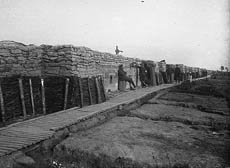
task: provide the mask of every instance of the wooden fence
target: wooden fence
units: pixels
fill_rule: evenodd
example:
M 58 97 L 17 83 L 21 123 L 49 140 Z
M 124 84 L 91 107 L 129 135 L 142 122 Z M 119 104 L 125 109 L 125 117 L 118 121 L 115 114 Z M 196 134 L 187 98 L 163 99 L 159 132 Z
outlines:
M 81 107 L 99 103 L 106 101 L 106 100 L 102 78 L 100 76 L 88 78 L 72 77 L 43 77 L 45 78 L 37 77 L 21 77 L 15 76 L 13 77 L 8 77 L 0 78 L 0 126 L 1 126 L 14 121 L 18 119 L 24 119 L 32 117 L 39 115 L 43 115 L 67 109 L 74 107 Z

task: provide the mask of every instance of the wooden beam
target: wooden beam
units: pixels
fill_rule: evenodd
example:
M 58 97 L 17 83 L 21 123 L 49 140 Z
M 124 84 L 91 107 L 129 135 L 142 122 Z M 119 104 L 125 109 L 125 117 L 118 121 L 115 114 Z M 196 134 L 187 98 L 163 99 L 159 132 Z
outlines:
M 78 80 L 79 84 L 79 88 L 80 100 L 80 108 L 82 108 L 84 104 L 83 99 L 83 95 L 82 84 L 81 77 L 79 77 Z
M 45 93 L 44 80 L 45 79 L 41 78 L 41 85 L 42 99 L 43 113 L 44 114 L 46 114 L 46 108 L 45 97 Z
M 32 81 L 30 77 L 29 81 L 30 93 L 31 102 L 32 108 L 32 114 L 34 117 L 35 113 L 35 109 L 34 100 L 33 92 Z
M 63 107 L 64 111 L 67 107 L 68 97 L 69 81 L 69 78 L 66 78 L 65 86 L 65 90 L 64 101 L 64 109 Z
M 93 78 L 95 79 L 96 90 L 97 96 L 97 103 L 101 103 L 101 99 L 99 98 L 101 98 L 100 89 L 98 81 L 98 78 L 97 77 Z
M 90 85 L 90 80 L 88 76 L 87 81 L 88 90 L 89 98 L 89 102 L 91 106 L 93 104 L 92 99 L 92 97 Z
M 139 73 L 139 69 L 136 65 L 136 88 L 138 85 L 138 81 Z
M 24 96 L 23 85 L 22 78 L 19 78 L 18 81 L 19 81 L 19 85 L 20 95 L 22 107 L 23 114 L 24 120 L 26 118 L 27 114 L 26 115 L 26 110 Z
M 72 98 L 74 102 L 74 106 L 77 106 L 78 102 L 77 103 L 78 94 L 78 90 L 77 86 L 78 82 L 78 77 L 73 77 L 73 93 L 74 91 L 73 96 Z
M 102 86 L 102 92 L 104 100 L 102 101 L 105 102 L 106 101 L 106 97 L 104 85 L 103 79 L 104 78 L 100 77 L 100 82 Z
M 4 101 L 2 89 L 1 84 L 1 80 L 0 82 L 0 100 L 1 108 L 2 122 L 5 123 L 5 110 Z

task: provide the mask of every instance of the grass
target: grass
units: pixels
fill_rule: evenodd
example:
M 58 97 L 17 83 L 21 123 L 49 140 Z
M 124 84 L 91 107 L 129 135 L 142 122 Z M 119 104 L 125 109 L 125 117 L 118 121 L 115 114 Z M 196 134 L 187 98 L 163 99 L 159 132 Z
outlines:
M 34 158 L 35 162 L 36 160 L 36 164 L 35 166 L 29 168 L 189 168 L 189 165 L 186 163 L 173 163 L 170 158 L 167 152 L 166 153 L 165 159 L 166 161 L 165 165 L 159 165 L 157 160 L 158 160 L 156 156 L 155 157 L 153 152 L 152 156 L 154 163 L 155 164 L 151 165 L 144 163 L 140 163 L 128 158 L 119 157 L 115 159 L 103 154 L 96 155 L 88 152 L 77 150 L 73 151 L 60 151 L 49 155 L 47 154 L 45 155 L 38 151 L 31 153 L 30 152 L 30 157 Z M 18 167 L 13 167 L 16 168 L 20 168 Z

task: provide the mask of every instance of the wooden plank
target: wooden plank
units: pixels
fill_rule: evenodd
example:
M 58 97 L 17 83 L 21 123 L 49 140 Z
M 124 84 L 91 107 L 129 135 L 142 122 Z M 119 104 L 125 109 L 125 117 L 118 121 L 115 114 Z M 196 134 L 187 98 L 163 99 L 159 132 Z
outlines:
M 22 107 L 23 114 L 24 120 L 26 118 L 27 114 L 26 115 L 26 110 L 24 96 L 23 86 L 22 79 L 20 78 L 18 79 L 19 83 L 20 96 Z
M 43 110 L 43 114 L 46 114 L 46 108 L 45 97 L 45 93 L 44 80 L 45 79 L 41 78 L 41 84 L 42 98 L 42 102 Z
M 69 78 L 66 78 L 65 86 L 65 90 L 64 103 L 64 108 L 63 109 L 65 110 L 67 106 L 68 96 L 69 80 Z
M 0 137 L 4 137 L 4 136 L 8 137 L 12 136 L 16 136 L 20 138 L 20 137 L 23 138 L 28 138 L 29 139 L 33 137 L 43 137 L 53 135 L 53 133 L 36 133 L 38 134 L 34 133 L 33 134 L 28 132 L 29 133 L 25 132 L 13 133 L 9 132 L 8 134 L 6 133 L 1 133 Z
M 136 65 L 136 88 L 138 85 L 138 81 L 139 73 L 139 69 Z
M 98 78 L 97 77 L 93 78 L 95 79 L 96 90 L 97 96 L 97 103 L 101 103 L 101 99 L 99 98 L 101 98 L 99 85 L 98 80 Z
M 9 151 L 5 149 L 1 149 L 0 147 L 0 153 L 4 154 L 8 152 Z
M 0 156 L 6 153 L 7 151 L 8 150 L 1 149 L 0 147 Z
M 20 149 L 21 148 L 14 149 L 16 148 L 11 149 L 13 148 L 2 148 L 1 150 L 5 151 L 4 154 L 5 155 L 16 151 Z
M 72 101 L 74 102 L 74 106 L 77 106 L 78 102 L 77 98 L 78 96 L 78 90 L 77 85 L 78 81 L 78 77 L 74 77 L 73 80 L 73 87 L 74 85 L 73 91 L 74 93 L 72 97 Z
M 37 143 L 38 142 L 40 141 L 32 141 L 28 142 L 27 140 L 27 142 L 23 142 L 19 141 L 20 142 L 0 142 L 0 146 L 2 146 L 0 148 L 4 146 L 6 147 L 17 148 L 17 149 L 20 148 L 28 147 L 29 146 Z
M 30 77 L 29 81 L 30 93 L 31 102 L 32 108 L 32 114 L 34 117 L 35 113 L 35 109 L 34 100 L 33 92 L 32 81 Z
M 5 136 L 0 136 L 1 139 L 0 142 L 3 142 L 7 140 L 10 142 L 11 141 L 15 141 L 15 138 L 19 143 L 19 141 L 23 142 L 32 141 L 30 140 L 35 140 L 38 138 L 36 137 L 37 138 L 31 137 L 17 137 L 7 136 L 9 137 Z M 29 134 L 28 136 L 30 136 Z
M 0 156 L 3 156 L 7 153 L 5 151 L 1 151 L 1 148 L 0 151 Z
M 1 79 L 0 81 L 0 100 L 1 108 L 2 122 L 5 123 L 5 110 L 4 101 L 2 89 L 1 84 Z
M 21 146 L 23 145 L 14 141 L 13 142 L 9 141 L 8 142 L 5 138 L 5 140 L 1 140 L 0 143 L 0 148 L 4 146 Z M 25 144 L 24 143 L 24 145 L 25 145 Z
M 46 137 L 48 136 L 43 136 L 39 135 L 41 136 L 37 135 L 38 136 L 26 135 L 30 137 L 15 136 L 4 136 L 6 137 L 0 136 L 1 139 L 0 142 L 2 142 L 6 140 L 10 140 L 9 141 L 11 140 L 14 141 L 16 138 L 16 141 L 27 142 L 28 141 L 32 141 L 42 138 Z
M 12 144 L 6 143 L 0 143 L 0 149 L 12 150 L 16 150 L 21 148 L 24 146 L 15 144 L 14 145 L 13 147 Z
M 3 149 L 5 148 L 6 150 L 6 148 L 11 149 L 18 149 L 24 147 L 25 145 L 28 146 L 25 144 L 21 144 L 14 142 L 15 143 L 5 142 L 0 142 L 0 148 Z
M 90 85 L 90 81 L 88 76 L 87 81 L 88 90 L 89 98 L 89 102 L 91 106 L 93 104 L 92 99 L 92 95 Z
M 4 140 L 0 141 L 0 147 L 3 146 L 5 145 L 3 144 L 7 144 L 9 146 L 13 146 L 13 147 L 15 146 L 20 147 L 24 147 L 29 146 L 36 143 L 41 141 L 45 139 L 28 140 L 23 140 L 17 139 L 17 141 L 10 139 L 7 141 L 7 139 Z
M 102 92 L 104 100 L 102 101 L 105 102 L 106 101 L 106 97 L 104 85 L 104 81 L 103 81 L 102 77 L 100 77 L 102 88 Z
M 0 144 L 1 145 L 0 150 L 7 152 L 9 152 L 9 150 L 13 151 L 11 150 L 17 150 L 19 148 L 12 147 L 2 146 L 2 144 Z
M 13 142 L 9 143 L 5 142 L 0 142 L 0 148 L 4 147 L 13 148 L 20 149 L 26 147 L 27 147 L 34 144 L 38 142 L 39 141 L 35 141 L 31 142 L 24 143 L 20 142 Z
M 44 130 L 41 129 L 37 127 L 31 127 L 30 125 L 30 128 L 22 127 L 15 128 L 11 128 L 7 130 L 5 130 L 5 134 L 6 133 L 8 133 L 8 132 L 13 134 L 17 134 L 17 133 L 22 135 L 25 134 L 33 135 L 42 134 L 50 134 L 54 133 L 52 131 Z M 4 131 L 0 132 L 0 134 L 3 133 L 4 133 Z
M 62 121 L 66 118 L 65 117 L 61 118 L 61 116 L 59 120 L 55 119 L 57 120 L 48 121 L 50 120 L 45 120 L 45 122 L 39 122 L 31 123 L 28 125 L 36 127 L 44 129 L 42 128 L 44 128 L 48 129 L 50 126 L 58 124 L 57 122 L 64 122 Z
M 29 141 L 31 142 L 27 141 L 21 141 L 17 139 L 13 141 L 11 140 L 6 140 L 8 139 L 4 140 L 1 140 L 0 143 L 0 149 L 2 145 L 3 146 L 5 144 L 7 144 L 11 146 L 27 146 L 37 141 Z
M 82 79 L 80 77 L 78 78 L 79 86 L 80 100 L 80 108 L 82 108 L 84 104 L 83 100 L 83 96 L 82 83 L 81 79 L 82 81 Z
M 2 150 L 5 151 L 3 155 L 5 155 L 13 152 L 19 150 L 17 149 L 9 149 L 5 148 L 7 149 L 4 148 L 0 150 Z

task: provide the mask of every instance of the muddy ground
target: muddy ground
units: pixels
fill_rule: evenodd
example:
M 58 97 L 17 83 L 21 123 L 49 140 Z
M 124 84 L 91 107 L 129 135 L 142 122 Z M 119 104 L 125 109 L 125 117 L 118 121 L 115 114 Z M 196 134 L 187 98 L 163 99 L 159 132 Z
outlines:
M 191 167 L 207 168 L 226 167 L 230 166 L 230 86 L 230 82 L 229 78 L 224 78 L 218 77 L 218 78 L 192 82 L 193 83 L 185 82 L 181 85 L 166 91 L 162 91 L 156 96 L 140 107 L 134 110 L 128 111 L 123 116 L 118 116 L 99 126 L 81 132 L 70 134 L 68 138 L 56 145 L 50 154 L 45 156 L 35 152 L 30 153 L 30 156 L 35 159 L 37 165 L 34 167 L 58 167 L 62 168 L 111 167 L 167 167 L 182 168 Z

